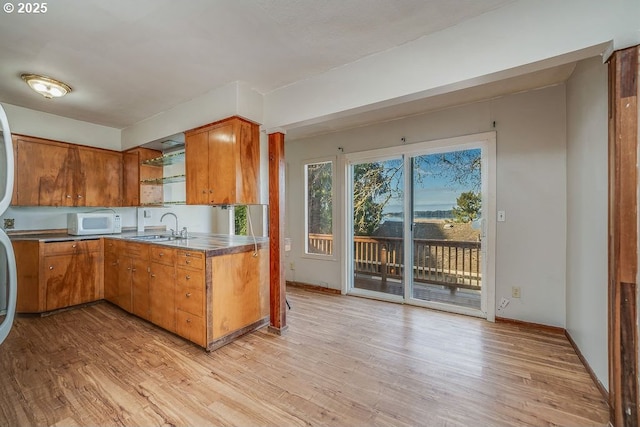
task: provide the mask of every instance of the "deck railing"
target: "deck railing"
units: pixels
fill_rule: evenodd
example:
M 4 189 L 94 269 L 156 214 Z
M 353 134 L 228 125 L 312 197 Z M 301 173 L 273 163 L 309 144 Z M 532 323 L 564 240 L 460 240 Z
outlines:
M 416 282 L 446 286 L 453 290 L 461 288 L 480 290 L 482 285 L 480 241 L 458 241 L 427 239 L 413 239 L 413 280 Z M 402 279 L 405 266 L 403 244 L 403 238 L 354 236 L 354 273 L 380 277 L 384 284 L 389 279 Z M 333 253 L 333 239 L 331 235 L 309 234 L 309 249 L 313 248 L 314 253 Z

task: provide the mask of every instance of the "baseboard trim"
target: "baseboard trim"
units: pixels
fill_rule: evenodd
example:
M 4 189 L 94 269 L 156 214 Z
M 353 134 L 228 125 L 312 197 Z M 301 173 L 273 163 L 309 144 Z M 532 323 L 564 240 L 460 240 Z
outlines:
M 564 328 L 552 326 L 536 323 L 523 321 L 515 319 L 506 318 L 500 317 L 495 317 L 496 322 L 513 324 L 514 325 L 522 326 L 535 329 L 542 330 L 549 332 L 555 332 L 553 333 L 563 334 L 566 332 Z
M 286 281 L 286 285 L 301 288 L 303 288 L 307 290 L 320 292 L 334 294 L 341 294 L 341 291 L 337 289 L 328 288 L 320 286 L 308 284 L 303 282 Z
M 513 319 L 498 317 L 496 317 L 496 322 L 506 323 L 550 332 L 564 334 L 594 383 L 600 392 L 607 405 L 609 405 L 609 393 L 597 377 L 575 342 L 567 330 L 563 328 Z
M 598 389 L 609 406 L 609 393 L 604 386 L 597 377 L 575 342 L 568 331 L 565 330 L 565 335 L 584 366 Z

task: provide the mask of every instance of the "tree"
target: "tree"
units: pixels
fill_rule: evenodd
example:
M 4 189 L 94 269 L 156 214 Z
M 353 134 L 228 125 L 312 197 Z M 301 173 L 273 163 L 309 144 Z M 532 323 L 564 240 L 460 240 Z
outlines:
M 307 191 L 308 197 L 307 201 L 308 217 L 308 232 L 314 234 L 332 234 L 332 162 L 321 163 L 309 164 L 307 167 Z
M 247 235 L 247 205 L 236 205 L 234 208 L 234 226 L 236 235 Z
M 481 149 L 467 149 L 465 150 L 453 151 L 444 153 L 432 154 L 425 156 L 420 156 L 418 160 L 424 170 L 429 170 L 433 176 L 448 179 L 451 186 L 460 186 L 470 188 L 476 191 L 480 191 L 481 181 Z
M 388 161 L 384 163 L 378 162 L 358 164 L 353 166 L 353 209 L 354 221 L 353 226 L 355 235 L 370 236 L 379 226 L 382 221 L 384 208 L 394 194 L 400 191 L 402 166 L 402 161 Z
M 456 199 L 457 206 L 452 209 L 454 220 L 452 221 L 459 223 L 468 223 L 478 218 L 481 210 L 481 194 L 471 191 L 460 193 L 460 196 Z

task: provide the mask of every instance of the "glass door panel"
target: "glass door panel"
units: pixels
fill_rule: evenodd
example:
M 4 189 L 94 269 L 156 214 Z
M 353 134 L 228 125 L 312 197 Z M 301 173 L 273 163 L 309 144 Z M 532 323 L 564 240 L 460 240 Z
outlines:
M 390 159 L 352 164 L 351 169 L 352 209 L 351 209 L 353 253 L 352 262 L 352 288 L 378 293 L 404 296 L 404 203 L 403 158 Z
M 419 155 L 411 158 L 412 205 L 412 270 L 410 291 L 411 299 L 448 304 L 481 310 L 482 292 L 481 251 L 481 230 L 475 226 L 481 215 L 481 178 L 482 150 L 478 148 Z

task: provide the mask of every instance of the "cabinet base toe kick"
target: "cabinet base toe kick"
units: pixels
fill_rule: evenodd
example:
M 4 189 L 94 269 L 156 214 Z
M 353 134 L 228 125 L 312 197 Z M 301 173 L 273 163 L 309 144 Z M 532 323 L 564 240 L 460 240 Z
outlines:
M 269 315 L 243 328 L 237 330 L 231 333 L 219 338 L 212 341 L 207 345 L 206 350 L 210 352 L 222 347 L 232 342 L 241 336 L 255 331 L 264 327 L 268 326 L 270 322 Z

